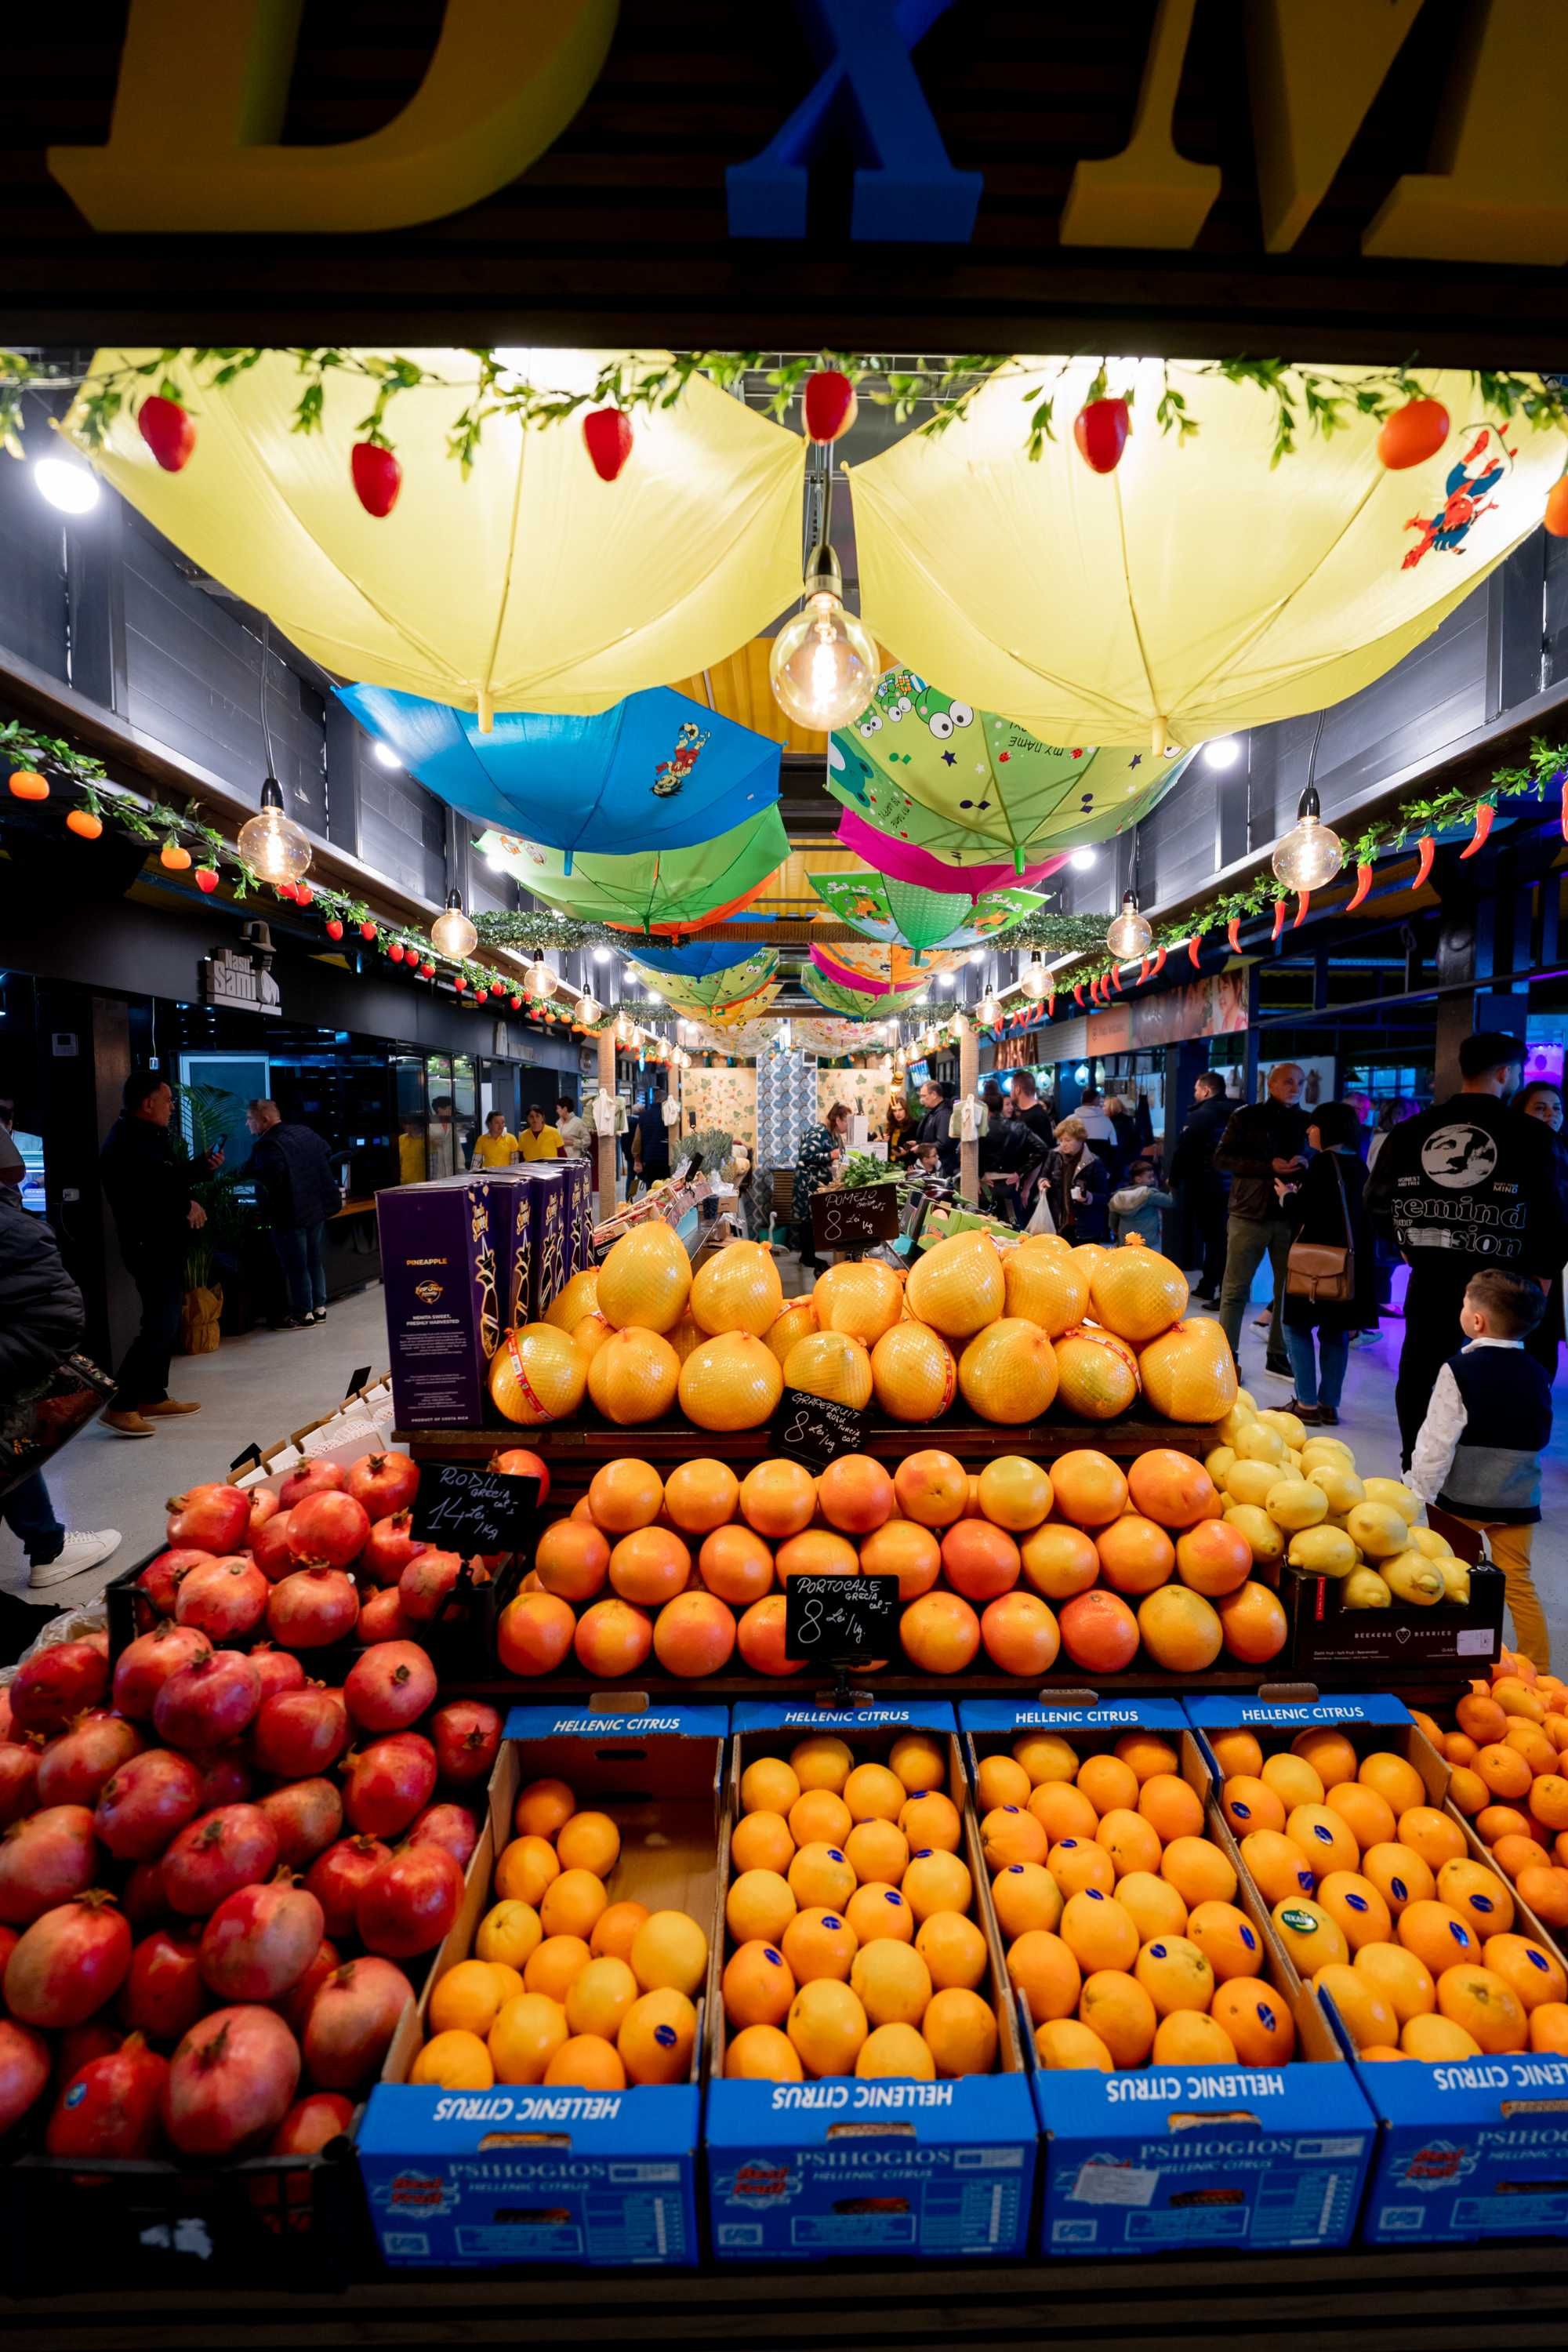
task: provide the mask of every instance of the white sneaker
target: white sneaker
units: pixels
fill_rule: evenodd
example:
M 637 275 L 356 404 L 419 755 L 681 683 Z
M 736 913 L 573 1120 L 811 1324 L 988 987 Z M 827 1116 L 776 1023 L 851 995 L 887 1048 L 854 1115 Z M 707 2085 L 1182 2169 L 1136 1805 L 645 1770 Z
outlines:
M 121 1547 L 121 1531 L 110 1528 L 94 1532 L 75 1530 L 66 1535 L 61 1553 L 52 1561 L 32 1567 L 28 1586 L 37 1591 L 81 1574 L 109 1559 Z

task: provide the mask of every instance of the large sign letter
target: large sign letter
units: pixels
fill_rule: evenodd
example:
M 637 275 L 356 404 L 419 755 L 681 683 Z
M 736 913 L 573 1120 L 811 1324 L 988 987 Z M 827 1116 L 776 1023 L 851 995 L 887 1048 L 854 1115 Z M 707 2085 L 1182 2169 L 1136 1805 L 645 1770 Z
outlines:
M 100 231 L 238 234 L 362 233 L 413 226 L 463 210 L 514 178 L 548 148 L 575 114 L 600 71 L 616 22 L 618 0 L 447 0 L 440 36 L 423 82 L 402 111 L 376 133 L 335 145 L 278 145 L 303 0 L 217 0 L 192 9 L 186 0 L 132 0 L 110 138 L 104 146 L 50 148 L 47 166 L 93 226 Z
M 963 243 L 970 238 L 983 185 L 982 174 L 959 173 L 952 164 L 909 54 L 953 0 L 795 0 L 805 31 L 823 68 L 820 79 L 764 150 L 726 173 L 730 230 L 734 236 L 798 239 L 807 233 L 808 164 L 832 117 L 847 107 L 858 150 L 875 157 L 875 165 L 855 170 L 850 234 L 858 240 L 916 243 Z
M 1173 116 L 1196 0 L 1161 0 L 1152 32 L 1130 144 L 1116 157 L 1077 163 L 1061 218 L 1058 236 L 1064 245 L 1176 249 L 1192 246 L 1221 189 L 1218 166 L 1200 165 L 1178 155 L 1173 141 Z
M 1287 251 L 1294 246 L 1327 191 L 1423 4 L 1423 0 L 1387 0 L 1372 8 L 1363 0 L 1253 0 L 1245 12 L 1252 115 L 1262 225 L 1268 251 Z

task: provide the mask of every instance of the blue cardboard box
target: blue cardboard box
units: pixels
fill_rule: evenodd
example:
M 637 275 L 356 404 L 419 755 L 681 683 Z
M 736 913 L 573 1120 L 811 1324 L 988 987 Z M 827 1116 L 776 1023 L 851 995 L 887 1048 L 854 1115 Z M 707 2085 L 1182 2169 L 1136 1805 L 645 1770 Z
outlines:
M 811 2262 L 832 2256 L 952 2258 L 966 2255 L 1015 2256 L 1028 2243 L 1038 2129 L 994 1933 L 987 1931 L 991 1974 L 984 1991 L 999 2016 L 998 2071 L 988 2075 L 931 2082 L 830 2077 L 792 2084 L 724 2079 L 726 2033 L 721 2001 L 711 2003 L 705 2140 L 713 2253 L 722 2262 Z M 804 1704 L 746 1702 L 734 1708 L 730 1816 L 737 1814 L 739 1775 L 757 1755 L 784 1754 L 812 1732 L 837 1733 L 860 1760 L 884 1760 L 901 1733 L 932 1731 L 947 1747 L 946 1787 L 965 1819 L 964 1851 L 979 1900 L 984 1875 L 951 1703 L 911 1699 L 835 1711 Z
M 1185 2250 L 1255 2252 L 1349 2243 L 1372 2152 L 1372 2116 L 1321 2013 L 1289 1974 L 1255 1896 L 1238 1873 L 1237 1897 L 1265 1952 L 1264 1970 L 1296 2026 L 1296 2057 L 1282 2066 L 1144 2065 L 1111 2073 L 1034 2068 L 1032 2083 L 1045 2139 L 1041 2247 L 1048 2254 L 1089 2257 Z M 1211 1773 L 1177 1701 L 1132 1697 L 1089 1705 L 976 1700 L 962 1702 L 959 1711 L 973 1765 L 1031 1730 L 1057 1731 L 1087 1754 L 1109 1749 L 1129 1730 L 1158 1731 L 1173 1738 L 1181 1773 L 1205 1801 L 1205 1832 L 1234 1861 L 1235 1849 L 1212 1804 Z M 1033 2058 L 1033 2032 L 1020 1999 L 1020 2034 Z
M 699 2259 L 697 2183 L 703 2019 L 717 1981 L 721 1926 L 717 1904 L 723 1759 L 729 1717 L 724 1706 L 659 1703 L 641 1712 L 595 1713 L 586 1706 L 518 1706 L 510 1711 L 487 1823 L 460 1912 L 431 1978 L 471 1954 L 475 1932 L 491 1901 L 493 1863 L 510 1837 L 517 1791 L 535 1778 L 563 1778 L 584 1806 L 609 1811 L 622 1832 L 621 1855 L 607 1884 L 611 1897 L 689 1912 L 709 1932 L 710 1962 L 689 2080 L 603 2093 L 499 2082 L 489 2092 L 449 2092 L 409 2084 L 406 2076 L 425 2039 L 424 2011 L 405 2017 L 359 2128 L 359 2161 L 381 2256 L 391 2265 L 489 2268 L 510 2264 L 689 2266 Z

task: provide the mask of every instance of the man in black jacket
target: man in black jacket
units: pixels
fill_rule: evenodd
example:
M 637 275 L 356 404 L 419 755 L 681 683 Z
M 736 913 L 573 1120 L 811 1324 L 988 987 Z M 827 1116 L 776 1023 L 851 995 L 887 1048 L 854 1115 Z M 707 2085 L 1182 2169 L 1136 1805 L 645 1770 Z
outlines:
M 1407 1465 L 1439 1370 L 1455 1352 L 1465 1289 L 1472 1276 L 1489 1267 L 1523 1276 L 1545 1287 L 1560 1278 L 1568 1253 L 1568 1203 L 1562 1161 L 1552 1131 L 1539 1121 L 1518 1117 L 1503 1099 L 1519 1085 L 1525 1050 L 1520 1039 L 1504 1033 L 1477 1033 L 1465 1040 L 1458 1054 L 1462 1082 L 1458 1095 L 1390 1130 L 1366 1186 L 1369 1210 L 1392 1221 L 1394 1242 L 1411 1268 L 1405 1305 L 1405 1333 L 1394 1400 Z
M 1280 1328 L 1280 1307 L 1293 1223 L 1284 1213 L 1276 1181 L 1289 1184 L 1304 1171 L 1308 1115 L 1299 1105 L 1304 1076 L 1299 1066 L 1284 1063 L 1270 1070 L 1264 1101 L 1237 1108 L 1227 1122 L 1215 1154 L 1214 1165 L 1232 1177 L 1226 1228 L 1226 1253 L 1218 1318 L 1238 1363 L 1241 1326 L 1258 1265 L 1267 1255 L 1274 1275 L 1273 1305 L 1266 1353 L 1266 1370 L 1288 1380 L 1291 1375 Z
M 102 1187 L 114 1216 L 122 1256 L 138 1291 L 142 1310 L 140 1328 L 120 1367 L 115 1400 L 101 1420 L 119 1435 L 153 1436 L 156 1418 L 197 1412 L 199 1404 L 170 1398 L 167 1386 L 185 1285 L 184 1263 L 188 1234 L 205 1223 L 205 1211 L 193 1194 L 192 1184 L 215 1170 L 224 1157 L 220 1150 L 194 1161 L 176 1157 L 170 1134 L 174 1097 L 169 1082 L 153 1071 L 133 1071 L 124 1086 L 121 1112 L 105 1142 L 100 1162 Z
M 1169 1166 L 1168 1175 L 1181 1212 L 1184 1266 L 1202 1265 L 1195 1303 L 1214 1307 L 1218 1302 L 1226 1256 L 1227 1181 L 1214 1161 L 1233 1108 L 1221 1073 L 1205 1070 L 1194 1082 L 1194 1099 L 1180 1131 Z
M 288 1295 L 289 1314 L 279 1328 L 289 1328 L 323 1322 L 328 1313 L 323 1250 L 325 1222 L 338 1213 L 343 1202 L 327 1143 L 311 1129 L 301 1122 L 283 1121 L 276 1101 L 260 1097 L 248 1105 L 246 1123 L 257 1140 L 246 1170 L 257 1181 L 260 1202 L 268 1219 Z

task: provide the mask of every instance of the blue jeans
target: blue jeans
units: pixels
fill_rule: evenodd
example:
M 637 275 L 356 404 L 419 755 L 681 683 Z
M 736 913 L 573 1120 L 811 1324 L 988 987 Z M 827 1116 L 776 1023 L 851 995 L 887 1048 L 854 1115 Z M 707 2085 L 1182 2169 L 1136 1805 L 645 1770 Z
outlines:
M 303 1226 L 277 1228 L 274 1237 L 288 1291 L 290 1313 L 303 1319 L 314 1310 L 324 1310 L 327 1303 L 323 1253 L 324 1223 L 319 1221 Z
M 1317 1361 L 1314 1358 L 1314 1331 L 1285 1325 L 1283 1335 L 1293 1375 L 1295 1395 L 1300 1402 L 1337 1409 L 1342 1395 L 1348 1363 L 1350 1339 L 1348 1332 L 1317 1331 Z
M 36 1473 L 16 1486 L 0 1503 L 0 1522 L 9 1527 L 22 1543 L 31 1566 L 46 1565 L 58 1559 L 64 1546 L 66 1529 L 57 1518 L 42 1473 Z

